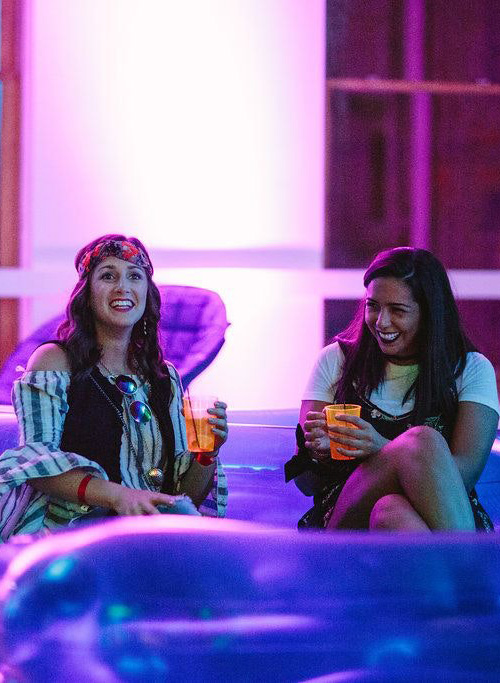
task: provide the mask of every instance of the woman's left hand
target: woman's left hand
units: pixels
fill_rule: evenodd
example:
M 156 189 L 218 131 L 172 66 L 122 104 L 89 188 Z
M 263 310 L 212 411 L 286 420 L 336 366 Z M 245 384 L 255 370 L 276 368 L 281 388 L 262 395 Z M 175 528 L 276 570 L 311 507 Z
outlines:
M 355 425 L 357 430 L 350 427 L 334 426 L 328 427 L 328 433 L 331 440 L 339 444 L 349 446 L 355 450 L 348 449 L 337 446 L 338 452 L 347 456 L 359 458 L 365 458 L 379 451 L 389 441 L 381 436 L 370 423 L 359 417 L 339 414 L 337 420 Z
M 213 408 L 210 408 L 206 411 L 211 415 L 216 416 L 208 419 L 209 423 L 213 425 L 212 431 L 215 435 L 215 440 L 214 453 L 216 453 L 220 447 L 226 442 L 228 436 L 227 413 L 226 415 L 227 404 L 221 401 L 216 401 Z

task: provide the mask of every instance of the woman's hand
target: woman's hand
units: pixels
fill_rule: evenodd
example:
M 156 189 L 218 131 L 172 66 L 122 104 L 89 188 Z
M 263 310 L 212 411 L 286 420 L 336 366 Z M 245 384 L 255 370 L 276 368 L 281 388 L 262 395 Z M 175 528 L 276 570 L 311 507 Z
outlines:
M 329 438 L 337 444 L 341 444 L 352 447 L 354 450 L 344 448 L 337 446 L 338 452 L 342 455 L 358 458 L 365 458 L 379 451 L 389 441 L 381 436 L 370 423 L 357 416 L 343 415 L 339 413 L 336 417 L 338 420 L 355 425 L 356 429 L 337 425 L 328 427 L 328 432 Z
M 216 416 L 208 419 L 209 423 L 213 425 L 212 431 L 215 435 L 214 453 L 216 453 L 222 445 L 226 442 L 228 436 L 227 413 L 226 415 L 227 404 L 221 401 L 216 401 L 213 408 L 210 408 L 206 411 L 211 415 Z
M 306 419 L 303 426 L 305 441 L 305 446 L 312 452 L 312 456 L 318 460 L 326 460 L 330 459 L 330 440 L 328 436 L 325 413 L 316 411 L 308 411 L 306 415 Z
M 118 487 L 122 490 L 117 490 L 111 506 L 119 515 L 150 515 L 161 514 L 156 505 L 162 505 L 168 507 L 173 507 L 176 502 L 185 498 L 185 496 L 173 496 L 148 490 L 142 490 L 133 489 L 123 486 Z
M 356 450 L 350 450 L 338 445 L 337 449 L 340 454 L 351 457 L 364 458 L 380 450 L 388 441 L 378 433 L 370 423 L 358 417 L 339 414 L 338 419 L 355 425 L 357 429 L 339 426 L 327 427 L 325 414 L 322 412 L 308 411 L 304 424 L 305 446 L 312 451 L 313 457 L 319 460 L 327 460 L 331 458 L 330 451 L 330 440 L 334 441 L 339 444 L 350 446 Z

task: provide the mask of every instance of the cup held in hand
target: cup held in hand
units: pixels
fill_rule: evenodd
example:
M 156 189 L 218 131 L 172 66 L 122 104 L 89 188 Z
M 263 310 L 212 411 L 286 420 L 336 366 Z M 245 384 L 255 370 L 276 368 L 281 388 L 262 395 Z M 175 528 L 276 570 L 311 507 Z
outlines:
M 215 435 L 212 431 L 213 425 L 207 421 L 213 416 L 207 412 L 208 408 L 213 408 L 217 398 L 213 396 L 191 396 L 188 394 L 183 397 L 183 406 L 186 425 L 188 444 L 188 450 L 192 452 L 213 452 L 215 445 Z
M 335 418 L 336 415 L 347 415 L 360 417 L 361 409 L 361 405 L 351 404 L 334 404 L 332 405 L 327 405 L 324 410 L 328 427 L 333 426 L 340 426 L 357 429 L 355 425 Z M 332 459 L 341 460 L 351 460 L 355 458 L 338 453 L 337 446 L 347 450 L 357 450 L 349 446 L 338 443 L 334 441 L 330 440 L 330 451 Z

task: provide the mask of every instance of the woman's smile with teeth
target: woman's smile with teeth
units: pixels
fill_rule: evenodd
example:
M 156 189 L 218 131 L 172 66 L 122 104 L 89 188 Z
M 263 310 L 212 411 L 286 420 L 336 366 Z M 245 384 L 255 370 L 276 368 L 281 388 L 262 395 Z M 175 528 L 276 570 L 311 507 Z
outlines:
M 395 340 L 399 337 L 399 333 L 383 333 L 379 331 L 378 330 L 378 334 L 381 339 L 386 342 L 391 342 Z
M 113 309 L 127 309 L 127 310 L 133 307 L 133 302 L 127 299 L 116 299 L 110 302 L 110 304 Z
M 374 278 L 367 286 L 364 313 L 365 323 L 383 353 L 390 353 L 393 358 L 397 358 L 406 365 L 406 358 L 417 355 L 419 342 L 418 338 L 421 318 L 419 305 L 413 296 L 412 289 L 404 282 L 391 276 Z
M 148 282 L 147 275 L 142 268 L 113 256 L 109 256 L 96 266 L 90 277 L 91 301 L 91 306 L 96 322 L 97 333 L 105 336 L 109 330 L 109 326 L 120 333 L 129 334 L 143 315 L 145 310 L 148 292 Z

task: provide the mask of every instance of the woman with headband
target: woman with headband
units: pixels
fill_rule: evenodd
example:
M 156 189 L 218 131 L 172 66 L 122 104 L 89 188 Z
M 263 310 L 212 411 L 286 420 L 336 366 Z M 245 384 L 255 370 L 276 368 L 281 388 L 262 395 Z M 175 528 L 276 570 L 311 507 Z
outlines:
M 227 439 L 226 404 L 218 401 L 210 411 L 215 441 L 214 453 L 191 454 L 187 447 L 180 378 L 174 367 L 164 360 L 158 337 L 160 313 L 160 294 L 152 279 L 153 269 L 147 250 L 138 239 L 112 234 L 96 239 L 78 252 L 75 262 L 79 277 L 66 310 L 66 319 L 58 330 L 58 340 L 41 346 L 32 354 L 23 376 L 13 384 L 13 401 L 21 432 L 20 447 L 5 452 L 0 459 L 0 535 L 5 542 L 12 534 L 49 532 L 94 515 L 148 515 L 171 511 L 224 517 L 227 501 L 226 479 L 217 456 L 219 448 Z

